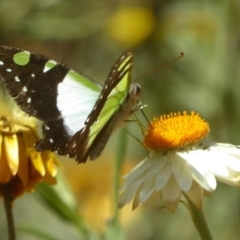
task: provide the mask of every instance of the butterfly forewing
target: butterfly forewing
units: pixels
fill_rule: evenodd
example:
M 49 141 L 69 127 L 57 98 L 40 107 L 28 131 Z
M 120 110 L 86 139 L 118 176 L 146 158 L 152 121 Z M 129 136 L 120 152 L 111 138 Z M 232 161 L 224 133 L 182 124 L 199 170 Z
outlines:
M 0 46 L 0 74 L 6 87 L 21 109 L 30 115 L 34 116 L 45 122 L 43 125 L 43 139 L 37 145 L 37 150 L 57 150 L 62 153 L 67 143 L 75 133 L 84 126 L 84 122 L 91 111 L 100 94 L 101 87 L 82 74 L 66 66 L 39 54 L 31 53 L 27 51 L 15 48 Z

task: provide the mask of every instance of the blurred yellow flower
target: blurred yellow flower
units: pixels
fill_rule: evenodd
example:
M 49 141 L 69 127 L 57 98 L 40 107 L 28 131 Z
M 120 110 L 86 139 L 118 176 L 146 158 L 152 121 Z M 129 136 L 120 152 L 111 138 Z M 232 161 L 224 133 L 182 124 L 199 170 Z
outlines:
M 202 209 L 203 196 L 207 196 L 208 193 L 214 191 L 217 185 L 216 179 L 227 184 L 235 186 L 240 186 L 240 147 L 228 144 L 224 144 L 209 142 L 205 139 L 209 131 L 209 125 L 197 114 L 193 112 L 189 115 L 185 112 L 182 114 L 172 114 L 154 119 L 149 125 L 146 132 L 144 140 L 145 146 L 151 151 L 147 158 L 135 167 L 130 173 L 125 176 L 124 183 L 120 190 L 120 198 L 118 204 L 120 208 L 133 200 L 133 209 L 146 202 L 152 200 L 158 203 L 158 207 L 165 207 L 173 213 L 176 209 L 182 194 L 186 195 L 198 209 Z
M 124 7 L 117 10 L 108 20 L 106 31 L 108 35 L 114 39 L 125 47 L 134 47 L 140 45 L 150 36 L 154 29 L 156 22 L 155 16 L 153 12 L 150 8 L 142 7 Z
M 30 192 L 34 190 L 35 185 L 41 181 L 44 181 L 50 184 L 54 184 L 56 182 L 55 177 L 57 172 L 57 168 L 58 163 L 53 154 L 46 151 L 41 153 L 35 152 L 34 145 L 39 139 L 36 133 L 36 122 L 33 118 L 26 116 L 23 112 L 18 109 L 2 88 L 0 91 L 0 162 L 0 196 L 3 196 L 3 188 L 7 185 L 13 199 L 23 194 L 25 191 Z

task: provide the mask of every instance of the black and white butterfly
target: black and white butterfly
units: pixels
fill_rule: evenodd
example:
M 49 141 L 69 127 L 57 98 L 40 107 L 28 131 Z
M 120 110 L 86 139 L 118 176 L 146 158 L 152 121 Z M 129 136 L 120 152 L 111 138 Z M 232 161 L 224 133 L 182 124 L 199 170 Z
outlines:
M 137 83 L 131 83 L 131 74 L 133 62 L 133 54 L 129 52 L 124 53 L 116 62 L 111 70 L 103 88 L 98 84 L 83 74 L 71 68 L 39 54 L 12 47 L 0 46 L 0 75 L 5 86 L 20 108 L 28 114 L 37 118 L 44 122 L 42 126 L 43 137 L 35 146 L 36 150 L 40 152 L 46 150 L 57 151 L 58 154 L 75 158 L 78 163 L 86 162 L 87 158 L 96 159 L 101 154 L 112 132 L 117 126 L 123 122 L 134 112 L 134 108 L 142 88 Z

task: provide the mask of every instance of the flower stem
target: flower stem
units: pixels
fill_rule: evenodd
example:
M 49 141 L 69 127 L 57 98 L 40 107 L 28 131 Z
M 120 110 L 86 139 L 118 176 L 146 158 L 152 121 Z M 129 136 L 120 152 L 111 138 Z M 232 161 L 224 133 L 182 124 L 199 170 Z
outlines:
M 213 240 L 213 239 L 211 235 L 210 231 L 207 224 L 202 211 L 197 208 L 185 194 L 185 198 L 187 199 L 188 205 L 189 206 L 187 206 L 192 218 L 194 224 L 202 240 Z
M 8 231 L 8 239 L 11 240 L 15 240 L 15 234 L 14 221 L 12 211 L 13 200 L 11 192 L 11 183 L 6 183 L 8 184 L 4 184 L 2 189 L 3 189 L 4 202 L 6 215 L 7 219 Z

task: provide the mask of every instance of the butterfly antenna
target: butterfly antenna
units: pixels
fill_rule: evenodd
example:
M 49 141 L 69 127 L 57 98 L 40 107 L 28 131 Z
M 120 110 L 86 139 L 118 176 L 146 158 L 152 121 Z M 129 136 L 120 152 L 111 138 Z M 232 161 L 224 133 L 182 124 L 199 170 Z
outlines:
M 135 83 L 136 82 L 141 78 L 153 73 L 153 72 L 158 71 L 165 68 L 170 65 L 177 61 L 178 60 L 184 57 L 184 53 L 182 52 L 181 52 L 179 57 L 178 57 L 175 59 L 160 66 L 156 68 L 152 69 L 151 70 L 146 72 L 142 74 L 138 77 L 135 79 Z

